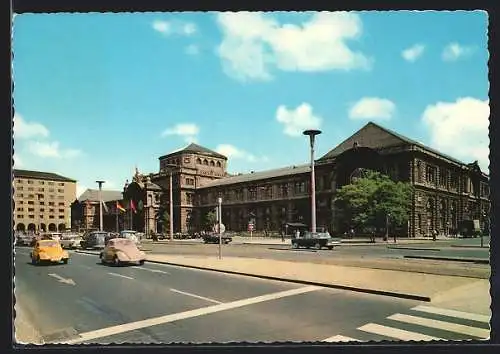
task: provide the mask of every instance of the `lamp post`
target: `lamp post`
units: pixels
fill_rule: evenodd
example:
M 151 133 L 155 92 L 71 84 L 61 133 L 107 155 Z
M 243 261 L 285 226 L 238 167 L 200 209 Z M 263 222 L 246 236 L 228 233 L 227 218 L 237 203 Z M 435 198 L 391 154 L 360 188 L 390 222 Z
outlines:
M 321 134 L 321 130 L 305 130 L 302 134 L 309 136 L 310 141 L 311 173 L 311 232 L 316 233 L 316 208 L 315 187 L 315 181 L 314 158 L 314 150 L 315 136 Z
M 221 253 L 222 237 L 222 229 L 221 224 L 222 224 L 221 220 L 222 216 L 222 199 L 220 196 L 218 199 L 218 224 L 219 242 L 219 259 L 223 258 L 222 257 Z
M 483 248 L 484 244 L 484 238 L 483 240 L 484 235 L 484 231 L 483 230 L 479 231 L 481 232 L 480 239 L 481 237 L 481 248 Z M 485 220 L 486 214 L 484 212 L 480 212 L 482 213 L 480 214 L 482 218 L 483 224 L 484 222 L 484 218 Z M 480 223 L 480 229 L 481 227 L 481 221 Z
M 172 173 L 173 168 L 177 168 L 177 165 L 173 164 L 168 164 L 164 165 L 169 169 L 169 238 L 171 242 L 173 239 L 173 175 L 172 177 L 173 171 Z
M 106 181 L 98 180 L 95 182 L 98 183 L 99 189 L 98 195 L 99 203 L 99 219 L 100 231 L 103 231 L 103 222 L 102 203 L 102 184 Z

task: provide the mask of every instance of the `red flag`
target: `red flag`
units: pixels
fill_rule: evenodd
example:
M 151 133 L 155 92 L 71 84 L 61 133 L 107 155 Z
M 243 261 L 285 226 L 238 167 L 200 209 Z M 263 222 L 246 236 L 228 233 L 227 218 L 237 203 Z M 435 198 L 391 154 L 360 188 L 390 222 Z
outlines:
M 130 209 L 135 213 L 137 213 L 137 211 L 134 203 L 133 200 L 130 200 Z

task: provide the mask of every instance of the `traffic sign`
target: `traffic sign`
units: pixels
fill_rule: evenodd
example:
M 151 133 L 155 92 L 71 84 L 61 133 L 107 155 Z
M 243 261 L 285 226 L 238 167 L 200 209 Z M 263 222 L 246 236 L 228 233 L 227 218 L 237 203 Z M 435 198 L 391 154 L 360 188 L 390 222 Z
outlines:
M 215 233 L 219 233 L 219 224 L 215 224 L 213 228 L 213 230 Z M 225 231 L 225 225 L 221 223 L 221 233 L 223 234 Z
M 252 223 L 248 223 L 248 231 L 253 231 L 254 227 L 254 224 Z

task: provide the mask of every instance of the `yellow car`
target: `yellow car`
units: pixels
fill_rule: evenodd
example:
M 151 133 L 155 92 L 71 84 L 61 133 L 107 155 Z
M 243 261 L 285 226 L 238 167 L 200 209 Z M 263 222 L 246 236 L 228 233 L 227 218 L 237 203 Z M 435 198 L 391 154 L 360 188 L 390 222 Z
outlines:
M 41 262 L 45 262 L 60 263 L 61 261 L 65 264 L 67 264 L 69 260 L 69 254 L 67 251 L 63 250 L 59 241 L 53 240 L 37 240 L 34 247 L 30 255 L 32 264 L 40 264 Z

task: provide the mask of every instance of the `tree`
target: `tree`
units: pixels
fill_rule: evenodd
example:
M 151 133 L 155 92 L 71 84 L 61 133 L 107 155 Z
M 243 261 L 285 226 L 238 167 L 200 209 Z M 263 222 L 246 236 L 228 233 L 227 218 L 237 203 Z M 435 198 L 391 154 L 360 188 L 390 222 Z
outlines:
M 394 182 L 389 177 L 378 172 L 368 171 L 365 177 L 357 178 L 350 184 L 344 186 L 338 190 L 337 197 L 337 204 L 343 213 L 345 220 L 349 222 L 355 228 L 363 229 L 368 226 L 375 227 L 385 227 L 386 214 L 390 216 L 390 221 L 392 225 L 401 226 L 407 222 L 411 205 L 412 187 L 408 182 Z
M 205 216 L 205 225 L 206 227 L 211 229 L 217 222 L 217 215 L 215 211 L 213 210 L 211 211 L 209 211 Z

